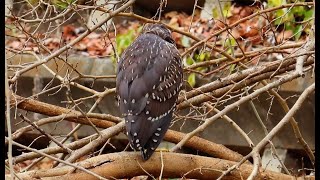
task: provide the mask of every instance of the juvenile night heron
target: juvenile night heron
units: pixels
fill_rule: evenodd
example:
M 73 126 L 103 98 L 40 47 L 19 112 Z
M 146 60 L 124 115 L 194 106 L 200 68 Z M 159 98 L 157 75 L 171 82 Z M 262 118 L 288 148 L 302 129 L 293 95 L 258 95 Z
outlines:
M 183 72 L 181 58 L 174 42 L 172 38 L 170 30 L 161 24 L 146 24 L 141 33 L 135 40 L 123 53 L 118 64 L 116 85 L 116 89 L 118 96 L 120 111 L 125 118 L 126 130 L 131 146 L 136 150 L 140 150 L 144 160 L 148 160 L 162 140 L 169 127 L 176 104 L 177 98 L 182 86 Z

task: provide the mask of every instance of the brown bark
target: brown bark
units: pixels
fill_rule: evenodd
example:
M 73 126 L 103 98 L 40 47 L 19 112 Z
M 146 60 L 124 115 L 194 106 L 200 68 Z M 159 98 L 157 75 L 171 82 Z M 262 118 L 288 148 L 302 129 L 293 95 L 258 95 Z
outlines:
M 28 111 L 35 112 L 49 116 L 57 116 L 63 114 L 72 114 L 74 113 L 81 114 L 80 112 L 61 107 L 46 103 L 31 99 L 29 99 L 19 96 L 15 94 L 11 99 L 11 104 L 15 103 L 14 97 L 18 103 L 17 107 L 24 110 Z M 111 116 L 108 119 L 108 121 L 100 119 L 94 118 L 90 118 L 91 122 L 97 126 L 98 127 L 109 127 L 114 125 L 116 124 L 112 122 L 118 122 L 120 118 L 109 115 Z M 70 121 L 88 125 L 90 125 L 89 121 L 85 118 L 67 118 L 68 121 Z
M 81 162 L 77 165 L 82 166 L 104 177 L 112 179 L 117 178 L 128 178 L 141 175 L 146 175 L 146 172 L 158 178 L 162 171 L 162 178 L 179 178 L 183 177 L 187 178 L 206 179 L 217 179 L 221 174 L 225 170 L 236 163 L 231 161 L 194 155 L 164 152 L 162 154 L 159 152 L 154 153 L 148 161 L 143 162 L 139 152 L 121 152 L 119 153 L 113 153 L 94 157 Z M 37 178 L 46 179 L 57 179 L 61 180 L 70 179 L 76 179 L 78 180 L 83 179 L 87 180 L 96 179 L 96 177 L 78 170 L 74 173 L 70 173 L 71 168 L 73 167 L 65 166 L 64 167 L 46 170 L 32 171 L 18 174 L 20 178 L 27 179 Z M 236 169 L 222 179 L 237 180 L 242 178 L 245 179 L 250 175 L 253 167 L 252 165 L 242 164 L 239 169 Z M 292 176 L 270 171 L 261 171 L 258 175 L 256 179 L 273 179 L 290 180 L 295 178 Z M 305 177 L 305 179 L 314 179 L 314 177 Z

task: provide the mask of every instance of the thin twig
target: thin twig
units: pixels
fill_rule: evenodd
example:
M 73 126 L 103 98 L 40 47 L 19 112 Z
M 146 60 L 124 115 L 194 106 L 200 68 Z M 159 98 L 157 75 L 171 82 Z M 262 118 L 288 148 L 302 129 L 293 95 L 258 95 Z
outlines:
M 37 153 L 41 155 L 49 158 L 53 160 L 58 161 L 72 167 L 83 171 L 94 176 L 95 177 L 99 178 L 100 179 L 106 180 L 105 178 L 99 175 L 84 168 L 73 164 L 59 159 L 55 157 L 51 156 L 47 154 L 37 150 L 23 145 L 14 141 L 12 143 L 15 145 L 30 151 Z M 8 139 L 7 137 L 6 139 Z M 12 175 L 11 177 L 13 177 Z
M 11 127 L 10 112 L 10 92 L 8 78 L 8 73 L 7 62 L 5 59 L 5 92 L 6 106 L 6 110 L 5 117 L 6 115 L 6 120 L 8 135 L 8 151 L 7 153 L 9 161 L 9 165 L 11 177 L 13 177 L 14 170 L 13 166 L 12 149 L 12 143 L 13 145 L 12 138 L 12 131 Z
M 252 100 L 250 100 L 249 103 L 253 110 L 255 115 L 258 120 L 258 121 L 262 127 L 263 130 L 266 136 L 268 133 L 268 131 L 261 118 Z M 269 144 L 271 145 L 271 150 L 273 154 L 277 159 L 287 174 L 291 175 L 291 174 L 287 168 L 279 157 L 274 146 L 272 141 L 270 140 Z M 246 94 L 249 95 L 248 91 L 246 89 Z
M 258 152 L 277 134 L 282 128 L 283 126 L 289 122 L 296 112 L 300 109 L 302 104 L 310 94 L 314 91 L 315 87 L 315 83 L 314 83 L 311 85 L 303 91 L 299 98 L 293 106 L 289 111 L 282 119 L 268 134 L 268 135 L 263 138 L 256 146 L 252 151 L 253 153 L 254 151 Z M 257 174 L 254 173 L 256 172 L 252 172 L 248 178 L 250 180 L 255 178 Z
M 129 7 L 129 6 L 135 2 L 135 0 L 130 0 L 125 4 L 121 6 L 121 7 L 110 13 L 108 17 L 99 22 L 91 28 L 87 30 L 76 38 L 61 48 L 51 54 L 45 58 L 27 67 L 16 72 L 13 78 L 9 79 L 11 83 L 16 81 L 19 76 L 32 69 L 49 61 L 55 57 L 59 56 L 61 54 L 69 49 L 74 45 L 84 38 L 92 32 L 103 25 L 106 22 L 116 15 L 120 12 L 124 10 Z
M 66 147 L 62 144 L 49 134 L 47 133 L 36 125 L 35 123 L 31 122 L 31 120 L 30 120 L 26 117 L 21 114 L 20 113 L 20 117 L 29 124 L 36 129 L 42 134 L 44 135 L 55 143 L 63 149 L 69 153 L 73 152 L 72 151 L 72 150 Z
M 204 123 L 191 132 L 186 135 L 178 144 L 171 149 L 171 151 L 175 151 L 181 148 L 184 143 L 193 136 L 202 131 L 208 126 L 216 119 L 224 115 L 231 110 L 237 107 L 241 104 L 248 101 L 262 93 L 267 91 L 272 88 L 279 86 L 279 85 L 289 81 L 298 77 L 299 77 L 299 74 L 297 73 L 292 73 L 290 74 L 285 76 L 276 81 L 265 86 L 242 98 L 236 102 L 232 104 L 227 106 L 221 111 L 212 117 L 207 119 Z

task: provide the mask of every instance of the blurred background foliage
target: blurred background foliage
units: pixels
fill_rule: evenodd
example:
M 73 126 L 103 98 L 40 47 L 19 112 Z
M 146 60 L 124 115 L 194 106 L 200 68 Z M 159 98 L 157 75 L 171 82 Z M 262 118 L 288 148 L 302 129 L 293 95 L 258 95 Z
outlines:
M 314 20 L 314 7 L 302 6 L 292 6 L 294 7 L 280 9 L 268 14 L 270 23 L 274 25 L 275 30 L 280 32 L 291 31 L 292 36 L 292 40 L 297 41 L 304 35 L 308 35 L 312 24 Z M 116 66 L 116 58 L 120 56 L 123 51 L 131 44 L 141 31 L 142 27 L 140 25 L 139 28 L 130 28 L 126 31 L 122 31 L 116 35 L 115 40 L 116 45 L 115 48 L 116 53 L 112 52 L 111 57 Z M 221 55 L 215 56 L 211 53 L 203 49 L 199 49 L 184 58 L 183 64 L 187 67 L 196 63 L 211 60 L 220 56 Z M 222 9 L 216 8 L 212 8 L 212 19 L 223 21 L 236 15 L 232 13 L 232 9 L 235 3 L 228 1 L 220 3 Z M 227 35 L 226 38 L 217 39 L 218 43 L 221 44 L 226 53 L 232 56 L 234 55 L 235 48 L 237 48 L 237 41 L 234 37 Z M 80 4 L 84 2 L 81 0 L 47 0 L 47 2 L 53 5 L 59 10 L 63 10 L 74 3 Z M 292 3 L 307 2 L 304 0 L 264 0 L 264 8 L 270 8 Z M 188 48 L 192 46 L 193 41 L 188 37 L 183 35 L 177 40 L 176 38 L 177 43 L 183 48 Z M 191 87 L 196 87 L 196 74 L 192 72 L 188 74 L 186 79 Z M 194 70 L 201 72 L 208 72 L 210 69 L 206 67 L 199 67 Z M 231 64 L 229 67 L 229 73 L 233 73 L 237 64 Z M 27 0 L 30 5 L 36 5 L 40 0 Z M 221 18 L 221 13 L 223 14 L 224 18 Z M 259 10 L 259 8 L 252 11 Z M 182 25 L 179 23 L 178 27 Z M 243 26 L 247 28 L 249 26 Z M 207 24 L 204 24 L 205 27 Z

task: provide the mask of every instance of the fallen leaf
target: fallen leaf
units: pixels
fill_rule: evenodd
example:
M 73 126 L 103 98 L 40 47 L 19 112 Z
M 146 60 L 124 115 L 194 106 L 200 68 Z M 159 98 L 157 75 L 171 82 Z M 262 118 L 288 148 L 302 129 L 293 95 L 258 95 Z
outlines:
M 231 13 L 234 15 L 239 15 L 240 11 L 244 8 L 241 6 L 232 6 L 231 9 Z
M 86 43 L 80 42 L 76 44 L 75 44 L 73 48 L 74 49 L 81 51 L 86 50 L 87 49 L 87 45 L 85 44 Z
M 255 35 L 257 36 L 248 37 L 247 40 L 252 42 L 253 45 L 255 45 L 259 44 L 263 42 L 263 40 L 260 35 Z
M 224 28 L 225 27 L 224 23 L 219 20 L 215 20 L 213 25 L 213 29 L 215 30 L 219 30 Z
M 284 30 L 286 31 L 282 31 L 282 32 L 278 34 L 276 38 L 278 43 L 282 42 L 282 41 L 290 39 L 293 35 L 293 32 L 290 30 Z
M 172 26 L 178 26 L 178 18 L 175 17 L 171 18 L 171 19 L 168 24 Z
M 242 8 L 239 14 L 241 18 L 247 17 L 247 16 L 251 15 L 254 11 L 255 8 L 254 7 L 246 6 Z
M 203 33 L 204 29 L 204 28 L 205 27 L 201 26 L 197 28 L 199 29 L 196 30 L 196 33 L 201 34 Z
M 19 49 L 23 46 L 21 46 L 21 42 L 17 41 L 12 41 L 14 42 L 9 43 L 8 46 L 14 49 Z
M 178 12 L 176 11 L 172 11 L 167 13 L 164 15 L 164 17 L 170 19 L 168 18 L 172 18 L 178 15 Z
M 63 31 L 62 29 L 63 35 L 64 37 L 69 36 L 75 36 L 76 35 L 75 31 L 75 27 L 71 25 L 66 25 L 62 27 Z

